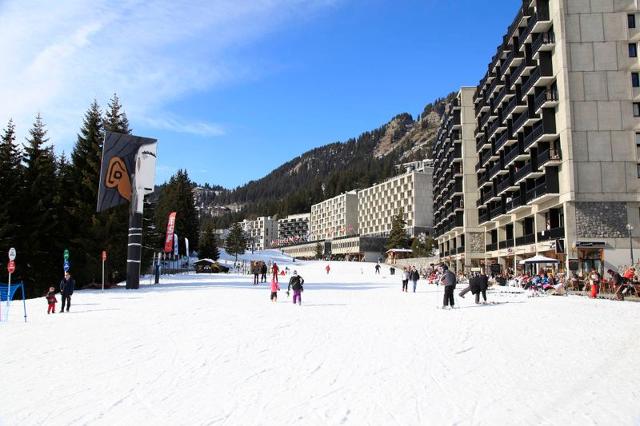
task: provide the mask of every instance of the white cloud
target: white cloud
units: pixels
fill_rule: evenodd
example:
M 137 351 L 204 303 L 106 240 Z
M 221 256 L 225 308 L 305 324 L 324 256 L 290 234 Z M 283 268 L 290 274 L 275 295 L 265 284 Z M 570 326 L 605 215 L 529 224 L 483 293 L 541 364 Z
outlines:
M 89 2 L 82 0 L 36 0 L 32 1 L 8 0 L 0 3 L 0 50 L 4 59 L 0 62 L 0 84 L 2 95 L 0 106 L 0 126 L 4 127 L 10 116 L 17 122 L 19 135 L 24 135 L 38 112 L 43 115 L 53 141 L 60 150 L 70 151 L 82 120 L 83 113 L 95 97 L 103 106 L 115 91 L 121 97 L 134 129 L 137 121 L 166 130 L 209 136 L 221 135 L 224 131 L 221 125 L 204 122 L 193 122 L 172 112 L 168 104 L 192 93 L 213 89 L 234 80 L 253 77 L 250 64 L 242 64 L 234 55 L 236 47 L 250 43 L 283 26 L 292 19 L 303 18 L 320 9 L 334 4 L 336 0 L 244 0 L 188 1 L 96 0 Z M 162 117 L 168 120 L 151 119 L 147 117 Z

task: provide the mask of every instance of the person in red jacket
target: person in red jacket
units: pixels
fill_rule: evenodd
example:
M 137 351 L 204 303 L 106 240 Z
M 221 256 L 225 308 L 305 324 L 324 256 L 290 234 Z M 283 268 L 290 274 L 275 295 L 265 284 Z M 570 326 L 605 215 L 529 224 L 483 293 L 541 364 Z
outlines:
M 279 269 L 278 265 L 274 262 L 272 268 L 272 281 L 279 282 L 278 279 L 278 275 Z
M 50 287 L 48 292 L 45 296 L 48 304 L 48 309 L 47 313 L 49 314 L 51 313 L 55 313 L 55 306 L 57 302 L 57 299 L 55 295 L 55 289 L 54 287 Z
M 278 292 L 280 289 L 278 282 L 276 280 L 272 280 L 271 285 L 271 297 L 270 295 L 271 300 L 273 303 L 277 303 L 277 298 Z
M 327 264 L 325 270 L 326 268 L 326 273 L 328 274 L 330 273 L 330 269 L 331 269 L 329 264 Z

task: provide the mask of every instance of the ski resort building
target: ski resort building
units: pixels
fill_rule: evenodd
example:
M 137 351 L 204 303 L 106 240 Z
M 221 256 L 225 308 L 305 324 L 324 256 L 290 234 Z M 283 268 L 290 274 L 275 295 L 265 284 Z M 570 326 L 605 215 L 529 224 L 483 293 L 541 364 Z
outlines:
M 358 196 L 356 191 L 350 191 L 311 206 L 309 225 L 310 231 L 309 240 L 328 240 L 341 237 L 358 234 Z
M 466 271 L 470 268 L 479 266 L 484 257 L 484 229 L 479 227 L 477 206 L 478 194 L 478 187 L 476 175 L 476 143 L 475 138 L 476 126 L 473 99 L 476 88 L 468 87 L 460 90 L 457 94 L 446 106 L 444 115 L 433 146 L 434 169 L 433 174 L 434 222 L 434 236 L 437 241 L 441 259 L 452 269 L 458 271 Z
M 290 215 L 282 219 L 278 219 L 278 234 L 275 246 L 281 246 L 295 244 L 308 241 L 310 213 L 307 213 L 302 214 Z
M 255 220 L 245 220 L 239 223 L 245 233 L 247 244 L 247 250 L 263 250 L 272 247 L 272 244 L 277 237 L 278 227 L 278 221 L 270 217 L 259 217 Z
M 640 40 L 640 24 L 637 0 L 525 0 L 508 29 L 473 97 L 477 127 L 476 139 L 479 223 L 485 230 L 485 262 L 503 270 L 518 268 L 520 260 L 539 254 L 558 259 L 566 269 L 582 271 L 595 267 L 599 270 L 630 263 L 630 246 L 632 238 L 637 245 L 640 232 L 640 76 L 639 44 Z M 445 257 L 460 249 L 458 245 L 440 246 Z M 462 224 L 462 213 L 456 213 L 454 227 Z M 452 203 L 454 210 L 462 212 L 459 205 Z
M 358 227 L 360 235 L 379 236 L 387 237 L 391 229 L 393 219 L 399 212 L 403 212 L 406 223 L 405 228 L 409 236 L 414 237 L 422 233 L 426 233 L 430 235 L 433 224 L 432 167 L 422 165 L 422 172 L 412 171 L 394 177 L 358 192 Z

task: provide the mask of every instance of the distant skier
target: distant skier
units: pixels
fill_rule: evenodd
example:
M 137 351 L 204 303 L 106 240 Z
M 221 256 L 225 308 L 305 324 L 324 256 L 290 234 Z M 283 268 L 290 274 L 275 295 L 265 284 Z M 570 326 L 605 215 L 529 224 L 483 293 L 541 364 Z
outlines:
M 261 266 L 261 271 L 260 269 L 261 275 L 261 282 L 266 282 L 267 280 L 267 275 L 268 269 L 266 263 L 263 262 Z
M 443 303 L 443 310 L 449 305 L 452 309 L 454 306 L 454 292 L 456 284 L 456 277 L 454 273 L 449 270 L 447 265 L 443 264 L 441 267 L 442 271 L 442 275 L 440 279 L 441 282 L 445 287 Z
M 299 305 L 301 305 L 301 294 L 303 290 L 304 279 L 300 276 L 298 274 L 296 270 L 294 270 L 293 275 L 290 279 L 287 291 L 287 295 L 289 295 L 289 292 L 292 288 L 293 292 L 293 303 L 295 304 L 297 299 Z
M 380 274 L 380 271 L 381 267 L 379 263 L 378 262 L 375 266 L 375 272 L 376 274 Z
M 420 277 L 420 275 L 415 266 L 413 266 L 410 272 L 410 278 L 413 283 L 413 292 L 415 293 L 416 291 L 417 283 Z
M 327 264 L 325 268 L 327 274 L 329 274 L 331 269 L 329 264 Z
M 277 283 L 278 281 L 278 276 L 279 268 L 276 262 L 274 262 L 272 268 L 272 280 L 275 280 Z
M 57 299 L 55 295 L 55 289 L 54 287 L 50 287 L 48 292 L 45 296 L 48 304 L 48 309 L 47 313 L 49 314 L 51 313 L 55 313 L 55 306 L 57 302 Z
M 62 304 L 61 308 L 60 313 L 64 312 L 65 306 L 66 302 L 66 309 L 69 313 L 71 299 L 71 295 L 73 294 L 75 287 L 75 280 L 71 276 L 70 272 L 66 270 L 64 277 L 61 281 L 59 286 L 61 294 Z
M 273 280 L 271 282 L 271 293 L 270 298 L 273 303 L 275 303 L 277 302 L 277 298 L 278 292 L 280 289 L 279 284 L 277 281 Z

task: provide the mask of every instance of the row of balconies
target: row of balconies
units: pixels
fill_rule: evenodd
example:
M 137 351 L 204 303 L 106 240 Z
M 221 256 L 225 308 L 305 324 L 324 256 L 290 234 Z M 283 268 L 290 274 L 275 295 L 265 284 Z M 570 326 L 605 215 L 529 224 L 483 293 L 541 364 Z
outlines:
M 505 249 L 517 246 L 521 246 L 533 244 L 537 242 L 543 242 L 556 239 L 565 238 L 565 230 L 563 226 L 555 228 L 540 232 L 527 234 L 516 238 L 510 238 L 497 242 L 493 242 L 486 245 L 485 248 L 486 252 L 494 251 L 498 249 Z

